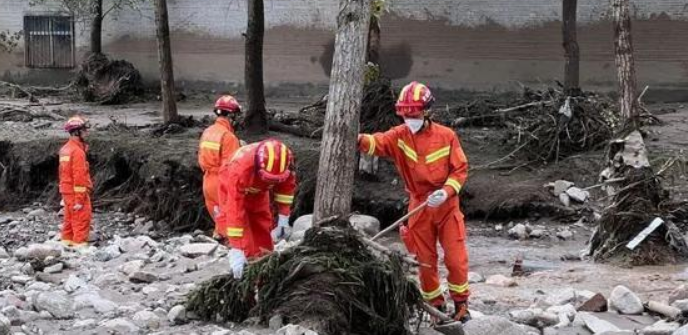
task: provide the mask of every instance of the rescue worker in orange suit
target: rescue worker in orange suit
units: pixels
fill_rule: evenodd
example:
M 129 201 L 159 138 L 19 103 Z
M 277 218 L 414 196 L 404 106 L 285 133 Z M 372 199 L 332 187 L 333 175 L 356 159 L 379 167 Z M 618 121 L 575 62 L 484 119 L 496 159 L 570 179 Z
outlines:
M 92 210 L 90 196 L 92 185 L 87 158 L 87 146 L 84 139 L 87 134 L 88 125 L 85 119 L 75 115 L 66 122 L 64 129 L 70 136 L 68 142 L 59 150 L 59 189 L 64 205 L 64 220 L 61 233 L 62 244 L 79 248 L 87 246 L 92 215 Z
M 240 146 L 240 142 L 234 133 L 233 123 L 241 112 L 241 107 L 235 98 L 228 95 L 220 97 L 215 104 L 214 112 L 217 117 L 215 123 L 206 129 L 203 133 L 200 140 L 198 155 L 198 162 L 204 174 L 203 181 L 203 191 L 206 207 L 215 224 L 214 237 L 219 237 L 217 230 L 217 217 L 219 213 L 219 202 L 218 197 L 219 181 L 218 174 L 223 162 L 228 161 Z
M 295 174 L 291 171 L 292 155 L 286 145 L 277 140 L 269 139 L 240 148 L 229 162 L 224 163 L 220 171 L 220 232 L 227 238 L 230 248 L 229 258 L 234 278 L 241 278 L 247 259 L 272 251 L 274 246 L 274 241 L 287 237 L 290 233 L 289 218 L 296 188 Z M 278 212 L 277 226 L 275 227 L 271 205 L 271 199 L 276 203 Z
M 460 210 L 458 194 L 467 177 L 468 164 L 458 138 L 453 130 L 433 122 L 427 116 L 427 112 L 435 100 L 431 92 L 424 84 L 413 82 L 403 88 L 395 105 L 397 114 L 403 118 L 405 124 L 381 133 L 359 135 L 359 150 L 366 154 L 391 158 L 403 180 L 410 199 L 409 208 L 414 209 L 427 200 L 427 206 L 408 220 L 408 224 L 400 227 L 400 233 L 407 248 L 422 265 L 420 269 L 420 278 L 421 288 L 424 299 L 441 310 L 445 310 L 444 298 L 438 274 L 438 253 L 436 245 L 438 240 L 444 251 L 444 261 L 448 270 L 448 288 L 455 305 L 455 320 L 466 321 L 470 319 L 467 302 L 469 296 L 468 275 L 468 257 L 465 241 L 466 234 L 463 215 Z

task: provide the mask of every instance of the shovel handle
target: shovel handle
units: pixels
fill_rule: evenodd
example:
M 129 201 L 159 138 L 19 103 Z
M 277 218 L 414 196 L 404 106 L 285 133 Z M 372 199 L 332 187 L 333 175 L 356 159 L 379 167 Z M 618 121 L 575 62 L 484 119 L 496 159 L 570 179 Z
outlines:
M 388 227 L 383 230 L 382 231 L 371 238 L 373 241 L 382 236 L 395 229 L 402 223 L 409 219 L 412 216 L 427 206 L 428 202 L 427 199 L 426 201 L 422 203 L 417 207 L 409 212 L 401 218 Z

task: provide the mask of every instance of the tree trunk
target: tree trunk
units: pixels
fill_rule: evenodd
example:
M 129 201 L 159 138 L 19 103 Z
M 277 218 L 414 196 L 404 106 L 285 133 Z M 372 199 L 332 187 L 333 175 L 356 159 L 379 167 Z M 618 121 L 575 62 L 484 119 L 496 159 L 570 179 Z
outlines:
M 564 90 L 567 95 L 576 95 L 580 93 L 579 78 L 580 74 L 579 65 L 580 60 L 579 51 L 579 46 L 577 40 L 577 0 L 563 0 L 563 24 L 562 28 L 563 36 L 563 45 L 565 52 L 565 63 Z
M 156 35 L 158 43 L 158 51 L 160 68 L 161 90 L 163 113 L 163 118 L 165 123 L 176 121 L 178 118 L 177 108 L 175 98 L 175 91 L 170 39 L 167 5 L 167 0 L 155 0 L 156 26 Z
M 93 0 L 91 6 L 92 4 L 92 14 L 93 16 L 91 24 L 90 39 L 90 52 L 94 54 L 102 54 L 102 32 L 103 10 L 103 0 Z
M 359 129 L 359 117 L 363 91 L 367 41 L 371 14 L 371 0 L 340 0 L 339 13 L 337 18 L 338 28 L 335 40 L 335 47 L 323 136 L 316 189 L 314 215 L 314 222 L 333 215 L 347 215 L 350 211 L 353 192 L 357 145 L 357 137 Z
M 613 5 L 615 44 L 615 55 L 619 84 L 619 105 L 621 114 L 627 122 L 632 120 L 638 115 L 637 88 L 634 60 L 631 30 L 631 22 L 629 8 L 629 0 L 614 0 Z
M 263 74 L 263 50 L 264 28 L 264 0 L 247 0 L 247 7 L 248 16 L 245 46 L 245 84 L 247 92 L 247 99 L 248 109 L 245 116 L 245 127 L 250 133 L 257 134 L 263 134 L 268 132 L 268 120 L 265 104 Z

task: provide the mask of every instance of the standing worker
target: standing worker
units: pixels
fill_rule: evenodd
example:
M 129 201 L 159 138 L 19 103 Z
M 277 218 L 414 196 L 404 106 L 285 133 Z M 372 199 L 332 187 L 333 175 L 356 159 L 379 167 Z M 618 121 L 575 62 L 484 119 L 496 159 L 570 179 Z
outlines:
M 204 174 L 203 181 L 203 192 L 206 206 L 209 213 L 215 223 L 214 236 L 218 238 L 217 225 L 217 217 L 219 213 L 219 208 L 218 193 L 219 183 L 218 174 L 223 162 L 228 161 L 240 146 L 240 142 L 234 133 L 233 123 L 241 112 L 241 107 L 235 98 L 229 95 L 219 97 L 215 104 L 214 112 L 217 117 L 215 123 L 206 129 L 203 133 L 200 140 L 198 156 L 198 162 Z
M 400 233 L 409 252 L 414 255 L 423 266 L 419 267 L 422 293 L 425 300 L 441 310 L 445 310 L 443 291 L 440 285 L 438 270 L 438 252 L 436 247 L 438 240 L 444 251 L 444 260 L 449 272 L 448 277 L 448 288 L 455 305 L 455 320 L 464 322 L 470 319 L 467 303 L 469 292 L 467 276 L 468 272 L 468 257 L 465 241 L 466 236 L 463 215 L 460 210 L 458 194 L 467 177 L 468 164 L 458 138 L 453 130 L 433 122 L 428 118 L 427 113 L 434 100 L 432 93 L 425 85 L 413 81 L 403 88 L 395 105 L 397 114 L 403 118 L 405 124 L 381 133 L 359 135 L 359 150 L 370 155 L 389 157 L 393 160 L 399 173 L 404 181 L 406 190 L 410 197 L 409 210 L 415 209 L 427 200 L 427 206 L 410 218 L 407 226 L 400 227 Z
M 85 119 L 75 115 L 66 122 L 64 129 L 70 136 L 68 142 L 59 150 L 59 191 L 64 201 L 64 220 L 61 235 L 62 244 L 79 248 L 87 246 L 92 215 L 92 208 L 89 194 L 93 189 L 86 153 L 88 149 L 84 139 L 87 134 L 88 125 Z
M 223 165 L 220 171 L 220 219 L 219 232 L 226 237 L 231 248 L 229 255 L 232 271 L 235 278 L 241 278 L 247 259 L 273 250 L 274 242 L 287 236 L 290 232 L 289 217 L 296 187 L 295 174 L 291 171 L 292 155 L 286 145 L 277 140 L 270 139 L 239 148 L 231 160 Z M 274 216 L 271 209 L 271 192 L 278 209 L 278 224 L 274 229 Z

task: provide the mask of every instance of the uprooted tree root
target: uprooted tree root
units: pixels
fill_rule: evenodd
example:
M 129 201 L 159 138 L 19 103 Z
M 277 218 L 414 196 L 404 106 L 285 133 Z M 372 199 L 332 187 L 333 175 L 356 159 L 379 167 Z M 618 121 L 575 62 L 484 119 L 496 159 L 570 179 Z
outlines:
M 368 83 L 364 88 L 364 94 L 361 105 L 360 124 L 360 130 L 367 133 L 387 130 L 392 127 L 401 124 L 401 119 L 394 113 L 395 97 L 395 93 L 390 80 L 385 78 L 381 78 Z M 327 104 L 327 96 L 309 106 L 304 107 L 295 115 L 274 115 L 271 127 L 275 130 L 288 132 L 298 136 L 307 137 L 312 137 L 321 136 L 323 128 Z
M 104 105 L 124 103 L 130 101 L 143 93 L 143 85 L 142 78 L 138 70 L 129 62 L 122 60 L 111 60 L 102 54 L 90 54 L 81 65 L 76 77 L 75 82 L 77 90 L 81 93 L 83 100 L 90 102 L 96 102 Z
M 231 275 L 217 276 L 205 282 L 188 297 L 187 308 L 203 319 L 211 321 L 221 320 L 241 322 L 250 316 L 257 316 L 264 322 L 274 315 L 282 315 L 286 322 L 300 324 L 321 334 L 409 334 L 408 321 L 422 301 L 419 291 L 405 276 L 403 262 L 400 255 L 377 256 L 362 242 L 359 234 L 349 227 L 346 221 L 338 220 L 325 226 L 308 230 L 302 243 L 283 252 L 270 254 L 249 265 L 245 270 L 243 278 L 237 282 Z

